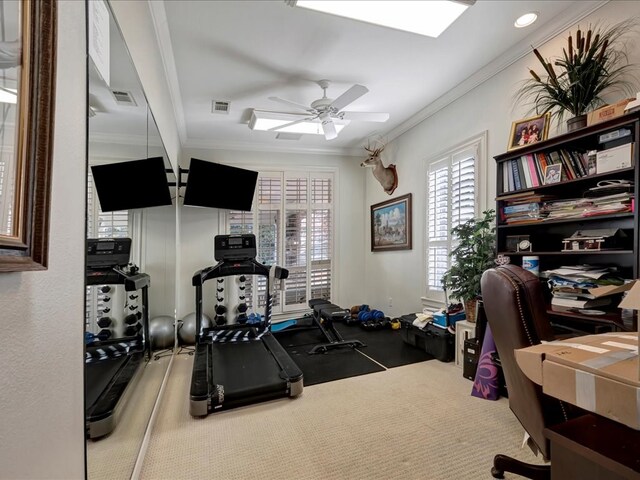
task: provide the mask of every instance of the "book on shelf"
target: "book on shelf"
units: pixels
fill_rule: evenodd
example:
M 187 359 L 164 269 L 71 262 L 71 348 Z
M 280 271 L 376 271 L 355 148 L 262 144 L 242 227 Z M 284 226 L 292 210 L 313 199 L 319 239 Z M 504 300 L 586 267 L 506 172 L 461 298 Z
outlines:
M 529 170 L 528 165 L 524 156 L 520 156 L 522 157 L 519 157 L 518 162 L 520 169 L 522 173 L 522 178 L 524 179 L 524 183 L 525 187 L 523 188 L 532 188 L 533 184 L 531 179 Z
M 528 167 L 529 171 L 529 176 L 533 187 L 538 187 L 542 184 L 540 183 L 536 167 L 534 164 L 534 158 L 532 154 L 529 154 L 523 157 Z

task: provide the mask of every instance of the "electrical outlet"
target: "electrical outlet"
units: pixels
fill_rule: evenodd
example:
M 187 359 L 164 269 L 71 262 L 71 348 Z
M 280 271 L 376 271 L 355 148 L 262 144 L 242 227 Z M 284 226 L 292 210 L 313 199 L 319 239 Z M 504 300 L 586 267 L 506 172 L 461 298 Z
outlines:
M 388 306 L 391 307 L 392 307 L 393 302 L 392 297 L 389 297 L 388 302 Z

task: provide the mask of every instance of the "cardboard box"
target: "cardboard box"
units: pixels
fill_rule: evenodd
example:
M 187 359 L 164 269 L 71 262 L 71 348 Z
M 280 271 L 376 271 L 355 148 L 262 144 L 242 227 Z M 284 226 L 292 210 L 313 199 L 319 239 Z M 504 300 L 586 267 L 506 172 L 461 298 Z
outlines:
M 633 165 L 633 146 L 632 142 L 627 144 L 605 150 L 598 151 L 596 155 L 596 173 L 600 174 L 601 173 L 628 168 Z
M 523 373 L 535 383 L 542 385 L 544 393 L 624 424 L 640 431 L 640 380 L 638 376 L 638 337 L 634 332 L 598 334 L 541 344 L 515 351 L 516 360 Z
M 629 291 L 623 299 L 617 308 L 624 309 L 640 310 L 640 281 L 635 281 Z M 638 341 L 640 345 L 640 321 L 638 324 Z M 640 363 L 639 361 L 638 370 L 638 378 L 640 378 Z
M 603 122 L 621 116 L 625 113 L 625 108 L 629 102 L 636 99 L 631 98 L 629 99 L 624 99 L 614 104 L 607 105 L 597 109 L 587 114 L 587 126 Z

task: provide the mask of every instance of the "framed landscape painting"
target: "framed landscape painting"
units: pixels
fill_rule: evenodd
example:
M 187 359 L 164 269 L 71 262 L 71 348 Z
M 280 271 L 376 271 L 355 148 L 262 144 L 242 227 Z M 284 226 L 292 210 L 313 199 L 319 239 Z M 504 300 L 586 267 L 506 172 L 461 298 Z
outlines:
M 380 251 L 401 250 L 408 250 L 412 248 L 411 214 L 411 195 L 410 193 L 403 196 L 373 205 L 371 207 L 371 250 L 374 252 Z

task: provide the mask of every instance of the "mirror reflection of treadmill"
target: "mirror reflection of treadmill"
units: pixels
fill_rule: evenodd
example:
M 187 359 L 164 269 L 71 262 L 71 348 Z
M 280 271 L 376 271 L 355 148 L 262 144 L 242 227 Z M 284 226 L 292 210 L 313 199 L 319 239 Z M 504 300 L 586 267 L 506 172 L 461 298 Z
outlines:
M 110 285 L 123 285 L 126 293 L 141 290 L 142 306 L 140 322 L 142 328 L 137 334 L 110 339 L 99 339 L 95 337 L 86 341 L 85 356 L 85 373 L 86 437 L 93 439 L 100 438 L 110 433 L 116 428 L 117 420 L 137 382 L 145 363 L 150 357 L 148 306 L 148 289 L 150 282 L 149 275 L 137 271 L 137 267 L 128 265 L 132 240 L 128 238 L 87 239 L 87 259 L 86 282 L 87 286 Z
M 237 235 L 219 235 L 215 237 L 215 258 L 219 263 L 194 273 L 192 283 L 196 290 L 196 343 L 190 392 L 190 414 L 195 417 L 205 416 L 212 412 L 286 396 L 295 397 L 301 394 L 303 389 L 303 373 L 271 333 L 271 290 L 274 279 L 283 280 L 287 278 L 288 270 L 279 267 L 262 265 L 256 261 L 256 240 L 253 234 Z M 256 275 L 265 279 L 265 316 L 255 324 L 237 324 L 221 325 L 204 329 L 201 324 L 203 299 L 202 284 L 217 277 Z

